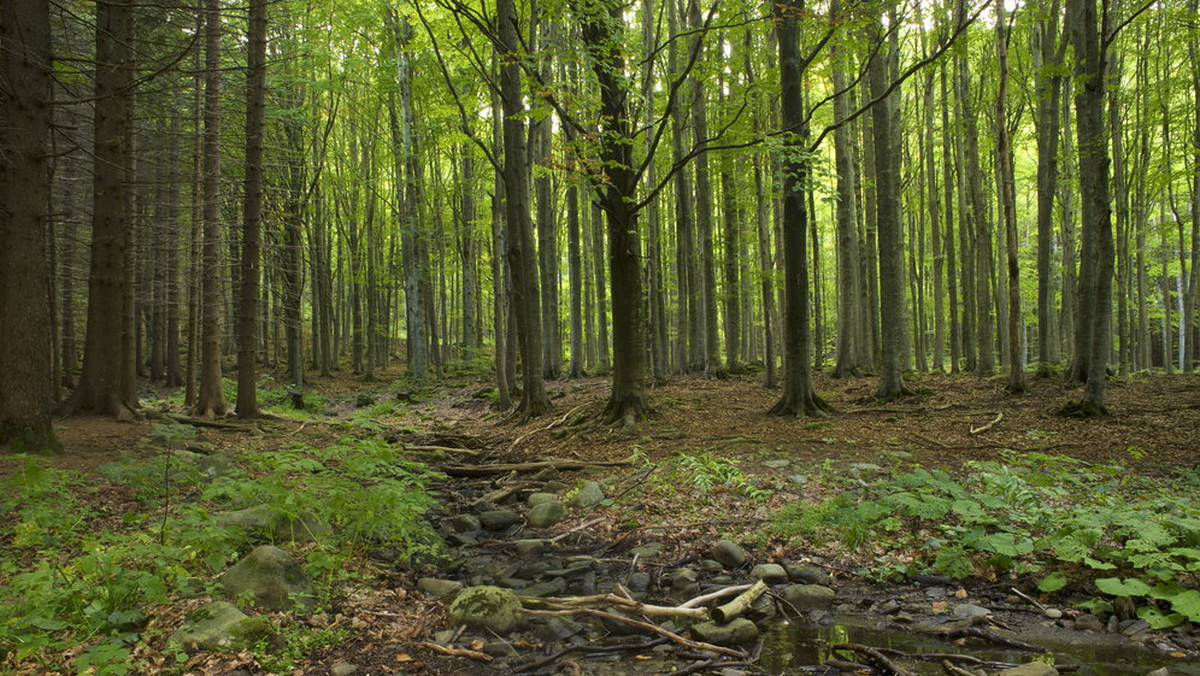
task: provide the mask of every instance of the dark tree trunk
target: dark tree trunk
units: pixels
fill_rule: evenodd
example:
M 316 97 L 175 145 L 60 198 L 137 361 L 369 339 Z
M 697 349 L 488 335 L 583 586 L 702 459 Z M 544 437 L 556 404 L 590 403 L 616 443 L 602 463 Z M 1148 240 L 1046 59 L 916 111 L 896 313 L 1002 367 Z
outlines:
M 1007 114 L 1007 92 L 1009 75 L 1008 54 L 1008 42 L 1003 5 L 997 7 L 996 28 L 997 52 L 999 60 L 1000 77 L 997 98 L 995 127 L 999 173 L 1001 211 L 1005 223 L 1007 263 L 1009 377 L 1006 390 L 1010 393 L 1018 393 L 1026 391 L 1020 345 L 1020 324 L 1021 310 L 1017 243 L 1016 198 L 1012 151 L 1009 138 Z
M 240 310 L 239 314 L 237 395 L 236 414 L 242 420 L 260 415 L 257 399 L 256 382 L 256 361 L 259 313 L 262 203 L 263 183 L 263 141 L 265 108 L 266 64 L 267 0 L 250 0 L 247 40 L 247 56 L 245 190 L 242 238 Z
M 129 291 L 126 276 L 130 224 L 126 212 L 129 187 L 130 102 L 132 79 L 132 41 L 133 33 L 131 8 L 126 3 L 98 2 L 96 8 L 96 52 L 93 196 L 93 221 L 89 286 L 88 319 L 81 376 L 75 391 L 62 408 L 64 413 L 82 409 L 127 420 L 132 416 L 137 402 L 126 397 L 125 369 L 121 359 L 124 349 L 126 298 Z
M 46 211 L 51 185 L 48 157 L 52 113 L 51 100 L 52 85 L 51 40 L 49 5 L 41 0 L 6 0 L 0 11 L 0 124 L 0 220 L 0 342 L 4 346 L 0 353 L 0 445 L 16 452 L 56 452 L 61 449 L 51 424 L 54 387 L 53 383 L 50 298 L 49 225 Z
M 1050 9 L 1039 24 L 1033 54 L 1036 69 L 1037 145 L 1038 152 L 1037 201 L 1038 331 L 1039 355 L 1037 374 L 1042 377 L 1049 376 L 1058 360 L 1057 346 L 1052 330 L 1055 320 L 1053 314 L 1053 284 L 1051 268 L 1051 257 L 1053 246 L 1053 216 L 1058 177 L 1058 141 L 1060 133 L 1059 103 L 1061 99 L 1062 77 L 1059 71 L 1063 55 L 1059 45 L 1066 45 L 1058 36 L 1059 1 L 1052 0 Z

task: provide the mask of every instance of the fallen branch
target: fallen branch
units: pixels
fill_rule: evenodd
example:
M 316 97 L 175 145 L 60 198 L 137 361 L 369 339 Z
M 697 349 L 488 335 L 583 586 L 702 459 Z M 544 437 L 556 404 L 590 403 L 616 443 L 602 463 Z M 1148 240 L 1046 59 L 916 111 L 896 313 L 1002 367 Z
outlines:
M 634 627 L 657 634 L 683 646 L 699 650 L 703 650 L 741 659 L 747 657 L 744 653 L 732 649 L 703 642 L 695 641 L 676 634 L 654 624 L 637 620 L 614 613 L 588 608 L 580 608 L 565 610 L 545 610 L 517 609 L 520 613 L 537 616 L 556 617 L 582 614 L 627 624 Z
M 703 605 L 711 601 L 728 596 L 744 592 L 752 588 L 755 585 L 743 584 L 723 588 L 713 592 L 693 598 L 681 604 L 680 607 L 689 608 Z
M 971 672 L 957 666 L 947 660 L 943 660 L 941 663 L 943 670 L 950 676 L 976 676 Z
M 760 579 L 749 588 L 727 604 L 715 608 L 709 613 L 714 621 L 720 624 L 726 623 L 748 610 L 767 589 L 766 583 Z
M 534 472 L 549 468 L 560 470 L 582 469 L 588 467 L 607 467 L 626 466 L 632 463 L 632 460 L 587 462 L 582 461 L 561 459 L 529 462 L 521 463 L 503 463 L 480 465 L 449 465 L 438 469 L 449 476 L 464 477 L 486 476 L 511 472 Z
M 420 642 L 418 646 L 424 648 L 443 654 L 456 657 L 465 657 L 476 660 L 486 662 L 490 662 L 495 661 L 493 657 L 485 653 L 464 648 L 458 648 L 443 646 L 430 642 Z
M 858 653 L 867 659 L 871 664 L 879 669 L 897 676 L 916 676 L 914 672 L 897 665 L 881 652 L 868 646 L 850 643 L 843 643 L 832 646 L 831 650 L 840 650 Z
M 480 455 L 480 451 L 472 449 L 433 445 L 403 445 L 405 451 L 429 453 L 437 453 L 456 454 L 474 456 Z
M 574 533 L 607 520 L 604 517 L 599 517 L 580 524 L 548 540 L 549 542 L 554 543 L 559 541 Z
M 968 432 L 972 435 L 983 433 L 991 429 L 1003 419 L 1003 411 L 997 413 L 995 418 L 988 423 L 978 428 L 971 428 Z
M 1036 607 L 1044 613 L 1047 609 L 1047 607 L 1023 592 L 1013 586 L 1010 590 L 1018 596 L 1024 599 Z
M 573 408 L 560 418 L 552 422 L 545 427 L 533 430 L 515 439 L 508 448 L 509 454 L 524 440 L 538 433 L 547 431 L 561 425 L 574 413 L 582 408 L 591 404 L 593 402 L 589 402 L 579 405 Z
M 687 607 L 679 606 L 671 607 L 648 604 L 613 594 L 604 594 L 569 598 L 556 597 L 535 599 L 539 602 L 561 608 L 577 608 L 598 605 L 615 607 L 625 611 L 649 617 L 686 617 L 705 621 L 709 616 L 708 608 Z

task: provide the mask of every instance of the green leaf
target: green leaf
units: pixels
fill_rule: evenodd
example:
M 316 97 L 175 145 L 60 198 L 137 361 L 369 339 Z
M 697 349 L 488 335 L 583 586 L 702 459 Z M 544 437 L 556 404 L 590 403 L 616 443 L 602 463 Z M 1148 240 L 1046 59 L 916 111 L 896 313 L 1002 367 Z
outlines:
M 1138 617 L 1148 622 L 1151 628 L 1157 630 L 1174 627 L 1182 623 L 1187 619 L 1184 615 L 1177 613 L 1164 614 L 1159 609 L 1152 606 L 1145 606 L 1138 609 L 1137 613 Z
M 1084 557 L 1083 562 L 1089 567 L 1096 570 L 1113 570 L 1117 568 L 1117 565 L 1109 562 L 1102 561 L 1089 557 Z
M 1065 574 L 1060 571 L 1057 571 L 1045 577 L 1041 581 L 1037 586 L 1038 590 L 1047 593 L 1051 593 L 1060 590 L 1068 584 L 1069 580 Z
M 1143 596 L 1149 595 L 1151 591 L 1151 587 L 1141 580 L 1136 578 L 1129 578 L 1124 581 L 1118 578 L 1100 578 L 1095 580 L 1096 587 L 1102 592 L 1114 596 L 1120 597 Z
M 951 509 L 965 521 L 969 523 L 978 523 L 987 519 L 987 513 L 978 502 L 968 499 L 958 499 L 953 502 Z

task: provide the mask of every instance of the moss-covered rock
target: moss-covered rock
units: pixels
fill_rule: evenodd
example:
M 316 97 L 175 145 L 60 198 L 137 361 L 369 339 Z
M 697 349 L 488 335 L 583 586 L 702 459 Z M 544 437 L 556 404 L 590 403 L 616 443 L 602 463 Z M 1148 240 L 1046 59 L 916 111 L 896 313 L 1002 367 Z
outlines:
M 471 628 L 491 631 L 499 635 L 507 635 L 519 626 L 521 618 L 517 611 L 522 607 L 516 595 L 510 590 L 492 586 L 479 586 L 463 589 L 455 599 L 450 608 L 450 620 L 456 624 L 464 624 Z

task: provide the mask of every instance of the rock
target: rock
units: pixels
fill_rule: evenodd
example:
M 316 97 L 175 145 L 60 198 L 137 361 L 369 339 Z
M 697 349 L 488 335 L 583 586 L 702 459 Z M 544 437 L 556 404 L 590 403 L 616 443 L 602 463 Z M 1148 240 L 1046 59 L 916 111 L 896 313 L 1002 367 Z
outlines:
M 1074 629 L 1081 631 L 1103 632 L 1104 626 L 1100 619 L 1094 615 L 1090 614 L 1085 614 L 1076 618 L 1074 622 Z
M 279 515 L 278 510 L 267 504 L 262 504 L 243 509 L 220 513 L 216 517 L 216 524 L 223 528 L 238 528 L 251 532 L 267 532 L 272 528 Z
M 1143 636 L 1150 631 L 1151 627 L 1147 621 L 1138 619 L 1128 620 L 1121 623 L 1120 633 L 1135 640 Z
M 516 612 L 521 606 L 519 599 L 513 591 L 491 586 L 467 587 L 459 593 L 450 607 L 450 621 L 455 624 L 464 624 L 469 627 L 493 632 L 499 635 L 506 635 L 518 627 L 521 618 Z
M 548 581 L 535 584 L 519 589 L 519 596 L 530 597 L 536 597 L 561 596 L 567 589 L 568 585 L 566 579 L 561 577 L 554 577 Z
M 421 591 L 436 598 L 442 598 L 450 596 L 457 593 L 462 590 L 464 586 L 461 582 L 427 577 L 418 579 L 417 588 Z
M 807 485 L 809 482 L 809 477 L 805 475 L 801 474 L 793 474 L 788 477 L 788 481 L 794 485 L 801 486 Z
M 769 584 L 786 582 L 788 577 L 786 572 L 782 565 L 771 563 L 755 565 L 750 573 L 750 577 L 756 579 L 760 579 Z
M 767 460 L 762 463 L 764 467 L 775 469 L 779 469 L 787 467 L 791 464 L 791 461 L 787 459 L 774 459 L 770 460 Z
M 801 612 L 816 610 L 827 611 L 832 608 L 836 593 L 830 588 L 819 585 L 790 585 L 782 590 L 780 594 L 783 599 Z
M 330 667 L 330 676 L 351 676 L 358 672 L 358 667 L 353 664 L 345 662 L 340 662 Z
M 484 511 L 480 516 L 480 521 L 483 527 L 487 530 L 495 532 L 504 531 L 516 523 L 518 518 L 517 514 L 511 510 L 503 509 Z
M 251 618 L 230 603 L 220 601 L 205 605 L 192 612 L 175 632 L 168 638 L 168 645 L 184 650 L 239 650 L 251 646 L 242 644 L 235 634 L 234 628 Z
M 452 518 L 450 522 L 450 526 L 453 531 L 457 533 L 470 533 L 479 531 L 482 527 L 480 519 L 474 515 L 466 514 L 461 514 Z
M 998 676 L 1058 676 L 1059 672 L 1056 668 L 1043 662 L 1032 662 L 998 672 Z
M 718 624 L 714 622 L 704 622 L 693 625 L 689 630 L 694 639 L 720 646 L 735 646 L 751 644 L 758 639 L 759 632 L 757 626 L 751 621 L 745 618 L 737 618 L 725 624 Z
M 557 480 L 559 476 L 559 471 L 553 467 L 546 467 L 535 474 L 532 479 L 533 481 L 545 483 Z
M 829 586 L 833 585 L 833 578 L 823 569 L 817 566 L 809 564 L 801 564 L 790 562 L 783 565 L 790 581 L 801 583 Z
M 1145 676 L 1171 676 L 1169 671 L 1166 667 L 1162 667 L 1147 673 Z
M 604 500 L 605 496 L 604 490 L 601 484 L 595 481 L 587 481 L 582 485 L 577 493 L 569 499 L 570 504 L 575 507 L 580 508 L 586 508 L 594 506 L 598 504 Z
M 220 576 L 218 580 L 229 597 L 237 599 L 246 593 L 251 594 L 255 604 L 270 610 L 282 610 L 297 606 L 306 607 L 312 604 L 315 592 L 313 584 L 302 568 L 286 551 L 271 545 L 261 545 Z
M 1054 608 L 1045 608 L 1043 611 L 1044 616 L 1050 619 L 1056 620 L 1063 618 L 1063 613 L 1061 610 Z
M 533 528 L 548 528 L 558 523 L 566 515 L 566 509 L 562 504 L 552 497 L 550 501 L 539 503 L 530 510 L 527 520 L 528 525 Z
M 531 558 L 539 556 L 544 550 L 545 546 L 545 541 L 540 539 L 524 539 L 519 540 L 514 543 L 515 548 L 519 556 L 527 558 Z
M 508 657 L 514 657 L 518 654 L 515 648 L 510 643 L 499 641 L 494 641 L 484 645 L 482 652 L 493 657 L 501 658 Z
M 626 584 L 631 592 L 645 592 L 649 587 L 651 580 L 650 576 L 643 572 L 635 572 L 630 574 Z
M 964 603 L 956 605 L 952 611 L 954 616 L 962 618 L 985 616 L 990 615 L 991 611 L 988 609 L 977 605 Z
M 629 556 L 637 556 L 639 560 L 647 560 L 655 558 L 659 554 L 663 548 L 663 544 L 656 542 L 650 542 L 634 548 L 629 551 Z
M 711 551 L 711 557 L 727 568 L 737 568 L 741 566 L 746 562 L 747 556 L 743 548 L 731 541 L 722 539 L 714 544 Z
M 548 481 L 543 486 L 543 491 L 556 494 L 560 494 L 570 489 L 569 485 L 560 481 Z
M 575 635 L 582 633 L 586 627 L 582 624 L 565 617 L 552 617 L 537 630 L 539 637 L 548 642 L 559 642 L 564 641 Z
M 554 493 L 544 492 L 534 492 L 529 495 L 526 500 L 526 505 L 530 508 L 536 507 L 537 505 L 548 502 L 557 502 L 557 497 Z

